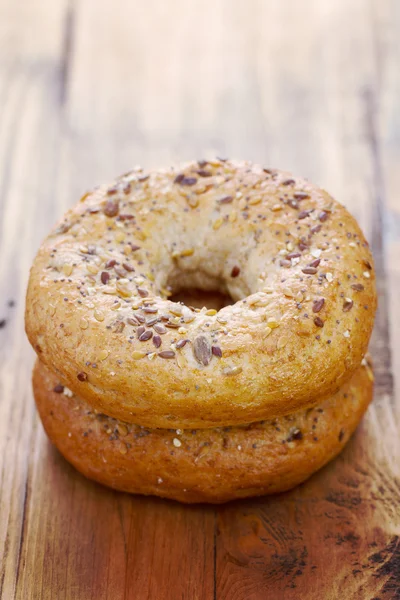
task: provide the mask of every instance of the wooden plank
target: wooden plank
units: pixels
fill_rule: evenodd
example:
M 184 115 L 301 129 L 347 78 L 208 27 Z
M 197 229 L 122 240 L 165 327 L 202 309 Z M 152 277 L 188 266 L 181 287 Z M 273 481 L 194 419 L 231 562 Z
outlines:
M 39 424 L 32 438 L 27 477 L 27 494 L 16 598 L 96 599 L 108 598 L 115 600 L 134 597 L 154 599 L 185 598 L 207 599 L 212 596 L 214 584 L 214 509 L 183 508 L 177 504 L 116 494 L 84 480 L 50 449 Z M 44 218 L 44 230 L 50 226 L 56 212 L 60 214 L 78 199 L 87 187 L 111 177 L 138 162 L 146 162 L 148 155 L 142 148 L 142 141 L 133 130 L 125 131 L 127 123 L 135 123 L 135 106 L 121 91 L 120 76 L 130 77 L 132 66 L 130 58 L 138 43 L 134 28 L 139 28 L 141 53 L 147 54 L 151 49 L 152 39 L 145 37 L 145 29 L 128 2 L 115 3 L 111 12 L 108 3 L 88 2 L 77 4 L 75 9 L 66 13 L 64 54 L 57 63 L 64 83 L 59 100 L 63 126 L 52 213 Z M 149 122 L 155 121 L 157 113 L 147 112 Z M 23 204 L 20 196 L 15 199 L 22 212 Z M 147 10 L 143 14 L 147 22 L 152 18 Z M 160 1 L 158 11 L 165 12 Z M 121 48 L 123 36 L 127 47 Z M 120 17 L 125 13 L 130 22 Z M 30 410 L 32 405 L 29 391 Z
M 375 128 L 379 146 L 380 174 L 380 187 L 384 201 L 383 224 L 385 231 L 384 245 L 388 296 L 388 312 L 390 316 L 390 336 L 393 373 L 398 374 L 400 370 L 400 320 L 398 316 L 398 304 L 397 300 L 400 287 L 400 264 L 398 258 L 400 250 L 400 207 L 398 190 L 400 185 L 400 173 L 398 167 L 400 163 L 400 117 L 398 109 L 400 94 L 400 75 L 399 71 L 400 47 L 398 36 L 398 29 L 400 21 L 400 5 L 393 1 L 374 4 L 374 15 L 376 22 L 375 32 L 377 52 L 375 58 L 379 89 L 379 94 L 376 99 L 378 111 L 375 115 Z M 400 398 L 400 377 L 394 379 L 396 399 Z M 394 408 L 398 423 L 400 418 L 400 402 L 396 401 Z
M 19 571 L 25 516 L 30 491 L 28 477 L 32 465 L 29 458 L 36 424 L 36 419 L 31 394 L 29 373 L 32 362 L 32 353 L 26 343 L 23 324 L 25 286 L 33 252 L 45 230 L 43 221 L 40 217 L 42 210 L 51 220 L 53 212 L 51 196 L 60 126 L 58 96 L 61 82 L 57 68 L 65 2 L 56 3 L 40 0 L 33 5 L 18 0 L 12 3 L 0 1 L 0 276 L 0 319 L 5 321 L 0 331 L 0 554 L 0 597 L 13 599 Z M 37 30 L 45 20 L 49 26 L 37 36 Z M 10 301 L 16 301 L 16 306 L 10 306 Z
M 378 136 L 380 68 L 385 60 L 385 23 L 381 23 L 380 40 L 375 35 L 376 13 L 367 9 L 364 2 L 355 1 L 326 4 L 285 2 L 266 9 L 259 22 L 277 34 L 265 37 L 258 56 L 260 88 L 265 94 L 263 105 L 266 118 L 272 114 L 268 144 L 270 164 L 286 166 L 319 182 L 356 215 L 371 241 L 377 266 L 380 303 L 373 343 L 377 379 L 374 404 L 356 435 L 341 457 L 306 484 L 286 495 L 223 507 L 218 512 L 217 561 L 217 597 L 223 599 L 327 598 L 395 598 L 400 592 L 400 519 L 397 509 L 399 498 L 399 430 L 395 416 L 389 348 L 387 291 L 385 284 L 385 258 L 382 232 L 384 213 L 384 178 L 380 162 Z M 376 1 L 382 15 L 393 17 L 388 3 Z M 396 319 L 398 309 L 392 304 L 392 320 Z
M 212 596 L 212 580 L 207 575 L 213 572 L 213 552 L 204 535 L 214 523 L 214 511 L 197 507 L 184 510 L 176 503 L 130 496 L 114 492 L 86 480 L 76 472 L 44 441 L 41 430 L 36 437 L 35 473 L 33 474 L 26 519 L 27 527 L 21 561 L 21 573 L 16 598 L 23 600 L 31 597 L 51 600 L 57 595 L 58 599 L 74 600 L 121 599 L 135 597 L 146 599 L 192 598 L 205 599 Z

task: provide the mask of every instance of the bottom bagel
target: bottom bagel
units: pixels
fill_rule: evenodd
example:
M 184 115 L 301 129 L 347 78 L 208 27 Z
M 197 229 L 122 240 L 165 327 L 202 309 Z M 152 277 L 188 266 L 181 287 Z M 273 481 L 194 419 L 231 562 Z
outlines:
M 187 503 L 204 502 L 219 503 L 234 499 L 285 491 L 304 481 L 339 453 L 354 431 L 372 398 L 373 380 L 371 366 L 365 362 L 347 383 L 331 398 L 312 408 L 270 421 L 265 421 L 245 426 L 195 430 L 183 430 L 149 429 L 119 421 L 97 412 L 59 383 L 58 378 L 47 370 L 40 362 L 36 362 L 33 373 L 33 388 L 38 411 L 49 438 L 68 461 L 85 476 L 115 489 L 133 493 L 159 496 Z

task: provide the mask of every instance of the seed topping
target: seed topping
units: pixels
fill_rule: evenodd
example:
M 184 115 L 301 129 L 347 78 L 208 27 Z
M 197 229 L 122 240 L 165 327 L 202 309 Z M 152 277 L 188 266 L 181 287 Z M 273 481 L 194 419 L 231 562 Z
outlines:
M 318 316 L 314 318 L 314 324 L 318 327 L 322 328 L 324 325 L 324 321 Z
M 205 366 L 207 366 L 210 362 L 212 353 L 210 344 L 206 336 L 202 335 L 198 335 L 195 339 L 193 343 L 193 353 L 195 358 L 197 362 Z
M 167 351 L 162 351 L 158 353 L 158 355 L 160 358 L 167 359 L 173 359 L 175 356 L 175 352 L 171 350 L 165 350 Z
M 114 217 L 118 214 L 119 210 L 119 204 L 117 200 L 115 199 L 108 199 L 106 202 L 104 209 L 104 214 L 109 217 Z
M 314 313 L 316 313 L 320 312 L 323 307 L 325 303 L 325 299 L 323 298 L 321 298 L 314 301 L 312 309 Z

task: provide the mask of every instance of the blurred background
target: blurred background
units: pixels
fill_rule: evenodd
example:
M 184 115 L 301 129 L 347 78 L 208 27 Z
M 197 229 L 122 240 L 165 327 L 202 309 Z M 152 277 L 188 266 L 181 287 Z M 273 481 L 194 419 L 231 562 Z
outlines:
M 21 210 L 34 211 L 34 198 L 40 198 L 39 206 L 59 215 L 88 188 L 138 164 L 148 167 L 217 154 L 249 159 L 296 172 L 324 186 L 341 201 L 350 204 L 365 226 L 368 200 L 376 193 L 376 166 L 373 155 L 378 137 L 398 155 L 400 117 L 396 95 L 399 91 L 399 50 L 396 44 L 399 28 L 400 2 L 385 0 L 152 0 L 145 2 L 122 0 L 0 0 L 0 174 L 3 194 L 28 197 Z

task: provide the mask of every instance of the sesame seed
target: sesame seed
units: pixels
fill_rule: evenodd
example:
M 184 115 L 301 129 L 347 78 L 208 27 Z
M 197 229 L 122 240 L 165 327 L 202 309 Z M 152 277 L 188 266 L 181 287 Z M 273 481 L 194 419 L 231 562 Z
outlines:
M 280 349 L 286 346 L 289 340 L 287 337 L 283 336 L 282 336 L 278 339 L 277 344 L 277 349 Z
M 127 426 L 122 423 L 118 423 L 118 431 L 120 435 L 125 436 L 129 433 Z
M 279 327 L 280 325 L 280 323 L 273 317 L 269 317 L 267 320 L 267 324 L 269 328 L 274 329 Z
M 223 219 L 221 218 L 219 218 L 215 220 L 213 224 L 213 228 L 214 230 L 218 230 L 221 226 L 223 222 Z
M 64 274 L 67 276 L 67 277 L 71 275 L 73 270 L 73 266 L 70 264 L 64 264 L 62 269 Z
M 321 254 L 321 249 L 317 249 L 319 248 L 311 250 L 311 252 L 310 252 L 312 256 L 316 258 L 320 258 Z
M 101 311 L 96 309 L 94 312 L 94 316 L 96 320 L 100 322 L 104 321 L 105 316 L 104 315 Z
M 185 249 L 180 252 L 180 256 L 182 257 L 186 257 L 191 256 L 194 254 L 194 248 L 188 248 L 186 249 Z
M 232 367 L 228 367 L 224 369 L 223 370 L 223 374 L 226 376 L 234 376 L 239 374 L 243 371 L 242 367 L 238 366 L 234 366 Z
M 173 441 L 173 445 L 178 448 L 179 447 L 181 447 L 182 443 L 178 438 L 174 438 Z
M 191 208 L 195 208 L 198 206 L 199 202 L 199 199 L 195 196 L 191 196 L 193 197 L 189 197 L 187 200 L 188 203 Z
M 132 296 L 132 291 L 128 288 L 129 282 L 130 281 L 121 279 L 116 282 L 116 288 L 119 294 L 123 297 L 124 297 L 128 298 Z
M 349 330 L 346 330 L 343 334 L 345 338 L 349 338 L 350 337 L 350 333 Z
M 115 241 L 118 243 L 120 243 L 124 241 L 126 237 L 126 236 L 124 231 L 117 231 L 115 235 Z
M 294 297 L 294 295 L 293 291 L 289 288 L 285 287 L 287 288 L 283 288 L 283 294 L 287 297 Z
M 135 351 L 133 352 L 132 353 L 132 358 L 135 360 L 139 360 L 145 357 L 146 355 L 146 353 L 145 352 Z
M 105 360 L 108 357 L 109 353 L 107 350 L 103 349 L 99 354 L 98 360 L 101 361 Z
M 326 274 L 326 278 L 329 283 L 331 283 L 333 280 L 333 274 L 331 272 L 327 272 Z

